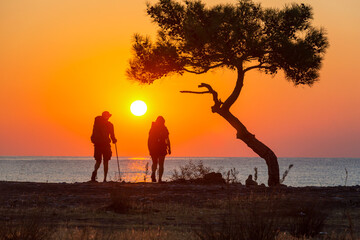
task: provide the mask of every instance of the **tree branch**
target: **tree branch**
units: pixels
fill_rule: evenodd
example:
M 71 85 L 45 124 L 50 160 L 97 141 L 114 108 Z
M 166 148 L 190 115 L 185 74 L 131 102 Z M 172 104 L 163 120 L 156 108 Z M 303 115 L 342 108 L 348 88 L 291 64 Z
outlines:
M 249 67 L 244 69 L 244 72 L 246 72 L 250 70 L 258 68 L 256 69 L 269 69 L 272 67 L 268 66 L 262 66 L 262 62 L 261 64 Z
M 204 91 L 200 92 L 196 91 L 179 91 L 182 93 L 188 93 L 199 94 L 212 93 L 209 91 Z
M 182 69 L 185 71 L 191 73 L 197 74 L 201 74 L 205 73 L 211 69 L 222 66 L 223 65 L 225 64 L 223 63 L 218 63 L 220 64 L 216 64 L 212 66 L 206 67 L 204 70 L 200 71 L 195 71 L 184 68 Z
M 197 74 L 201 74 L 205 73 L 210 69 L 208 69 L 201 71 L 194 71 L 184 68 L 182 69 L 186 72 Z
M 224 109 L 229 110 L 231 106 L 232 106 L 239 96 L 243 86 L 244 75 L 245 73 L 241 66 L 238 66 L 237 69 L 238 75 L 235 87 L 233 91 L 229 97 L 227 98 L 222 107 Z
M 219 99 L 218 98 L 218 93 L 214 90 L 213 89 L 210 85 L 205 83 L 201 83 L 198 87 L 200 88 L 204 88 L 203 87 L 208 89 L 208 91 L 179 91 L 182 93 L 187 93 L 200 94 L 204 94 L 209 93 L 213 95 L 214 104 L 215 105 L 211 107 L 213 113 L 218 112 L 220 109 L 222 104 L 223 104 L 221 100 Z

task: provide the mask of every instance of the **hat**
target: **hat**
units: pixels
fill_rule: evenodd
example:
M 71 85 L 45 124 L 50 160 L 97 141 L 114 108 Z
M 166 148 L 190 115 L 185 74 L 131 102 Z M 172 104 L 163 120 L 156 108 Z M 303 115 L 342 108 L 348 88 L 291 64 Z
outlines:
M 108 111 L 104 111 L 102 114 L 103 117 L 110 118 L 112 116 Z

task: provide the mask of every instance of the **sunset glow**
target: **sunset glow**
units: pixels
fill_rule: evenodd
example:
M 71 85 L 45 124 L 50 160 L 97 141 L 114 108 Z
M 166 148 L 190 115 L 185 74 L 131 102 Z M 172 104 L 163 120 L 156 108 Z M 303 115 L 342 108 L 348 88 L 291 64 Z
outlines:
M 150 85 L 142 85 L 127 79 L 126 73 L 132 53 L 131 47 L 134 34 L 139 33 L 154 40 L 158 29 L 146 12 L 146 0 L 123 1 L 49 0 L 29 1 L 12 0 L 0 2 L 0 155 L 63 156 L 93 156 L 93 146 L 90 139 L 94 118 L 106 110 L 112 114 L 110 120 L 114 126 L 119 156 L 148 157 L 147 140 L 151 123 L 160 115 L 164 117 L 170 133 L 173 156 L 184 156 L 253 157 L 258 156 L 236 137 L 236 131 L 223 119 L 212 112 L 213 100 L 210 94 L 186 94 L 179 91 L 198 91 L 198 85 L 203 82 L 208 83 L 218 92 L 220 100 L 224 101 L 235 87 L 236 72 L 224 68 L 201 75 L 186 73 L 181 76 L 171 75 L 157 81 Z M 311 87 L 294 87 L 281 72 L 274 77 L 258 72 L 247 73 L 242 92 L 231 110 L 258 139 L 268 145 L 280 157 L 360 157 L 360 125 L 360 72 L 358 68 L 360 49 L 360 29 L 357 25 L 360 21 L 360 0 L 350 0 L 345 3 L 337 0 L 321 1 L 303 0 L 313 7 L 315 26 L 324 27 L 331 43 L 320 71 L 320 80 Z M 147 104 L 148 112 L 140 117 L 129 110 L 131 104 L 140 98 Z M 283 8 L 287 4 L 292 4 L 293 0 L 257 0 L 265 7 Z M 237 0 L 209 0 L 204 2 L 210 6 L 218 4 L 236 4 Z

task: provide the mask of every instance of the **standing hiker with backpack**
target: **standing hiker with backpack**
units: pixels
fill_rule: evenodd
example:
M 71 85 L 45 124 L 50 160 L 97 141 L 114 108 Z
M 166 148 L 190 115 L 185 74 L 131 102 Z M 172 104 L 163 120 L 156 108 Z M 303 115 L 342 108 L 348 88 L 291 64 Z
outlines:
M 111 140 L 115 144 L 117 141 L 114 134 L 114 127 L 112 123 L 107 120 L 112 116 L 108 111 L 104 111 L 101 116 L 97 116 L 95 119 L 91 139 L 91 141 L 94 145 L 94 157 L 96 161 L 93 173 L 92 171 L 91 181 L 94 182 L 96 181 L 97 171 L 100 166 L 102 160 L 103 160 L 104 172 L 104 182 L 106 182 L 107 175 L 108 171 L 108 163 L 112 156 L 111 145 L 110 146 Z
M 149 152 L 152 159 L 152 172 L 151 179 L 152 177 L 152 182 L 156 182 L 156 176 L 157 165 L 159 165 L 159 170 L 158 174 L 159 174 L 158 182 L 162 182 L 162 177 L 164 170 L 164 162 L 166 154 L 171 154 L 171 149 L 170 145 L 169 132 L 165 124 L 165 120 L 162 116 L 158 116 L 155 122 L 151 122 L 153 123 L 149 132 L 148 145 Z

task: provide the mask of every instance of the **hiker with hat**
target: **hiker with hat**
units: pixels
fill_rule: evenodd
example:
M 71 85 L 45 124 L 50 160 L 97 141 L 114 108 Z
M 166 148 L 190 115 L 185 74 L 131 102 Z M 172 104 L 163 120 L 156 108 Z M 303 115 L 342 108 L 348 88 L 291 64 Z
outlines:
M 112 154 L 110 142 L 112 141 L 115 144 L 117 141 L 114 134 L 114 127 L 112 123 L 108 121 L 112 115 L 108 111 L 104 111 L 101 116 L 97 116 L 94 121 L 93 130 L 91 137 L 91 141 L 94 145 L 94 157 L 96 161 L 93 173 L 92 171 L 91 181 L 96 182 L 97 171 L 100 166 L 102 160 L 103 160 L 104 172 L 104 182 L 106 182 L 107 175 L 108 171 L 108 162 L 111 158 Z

